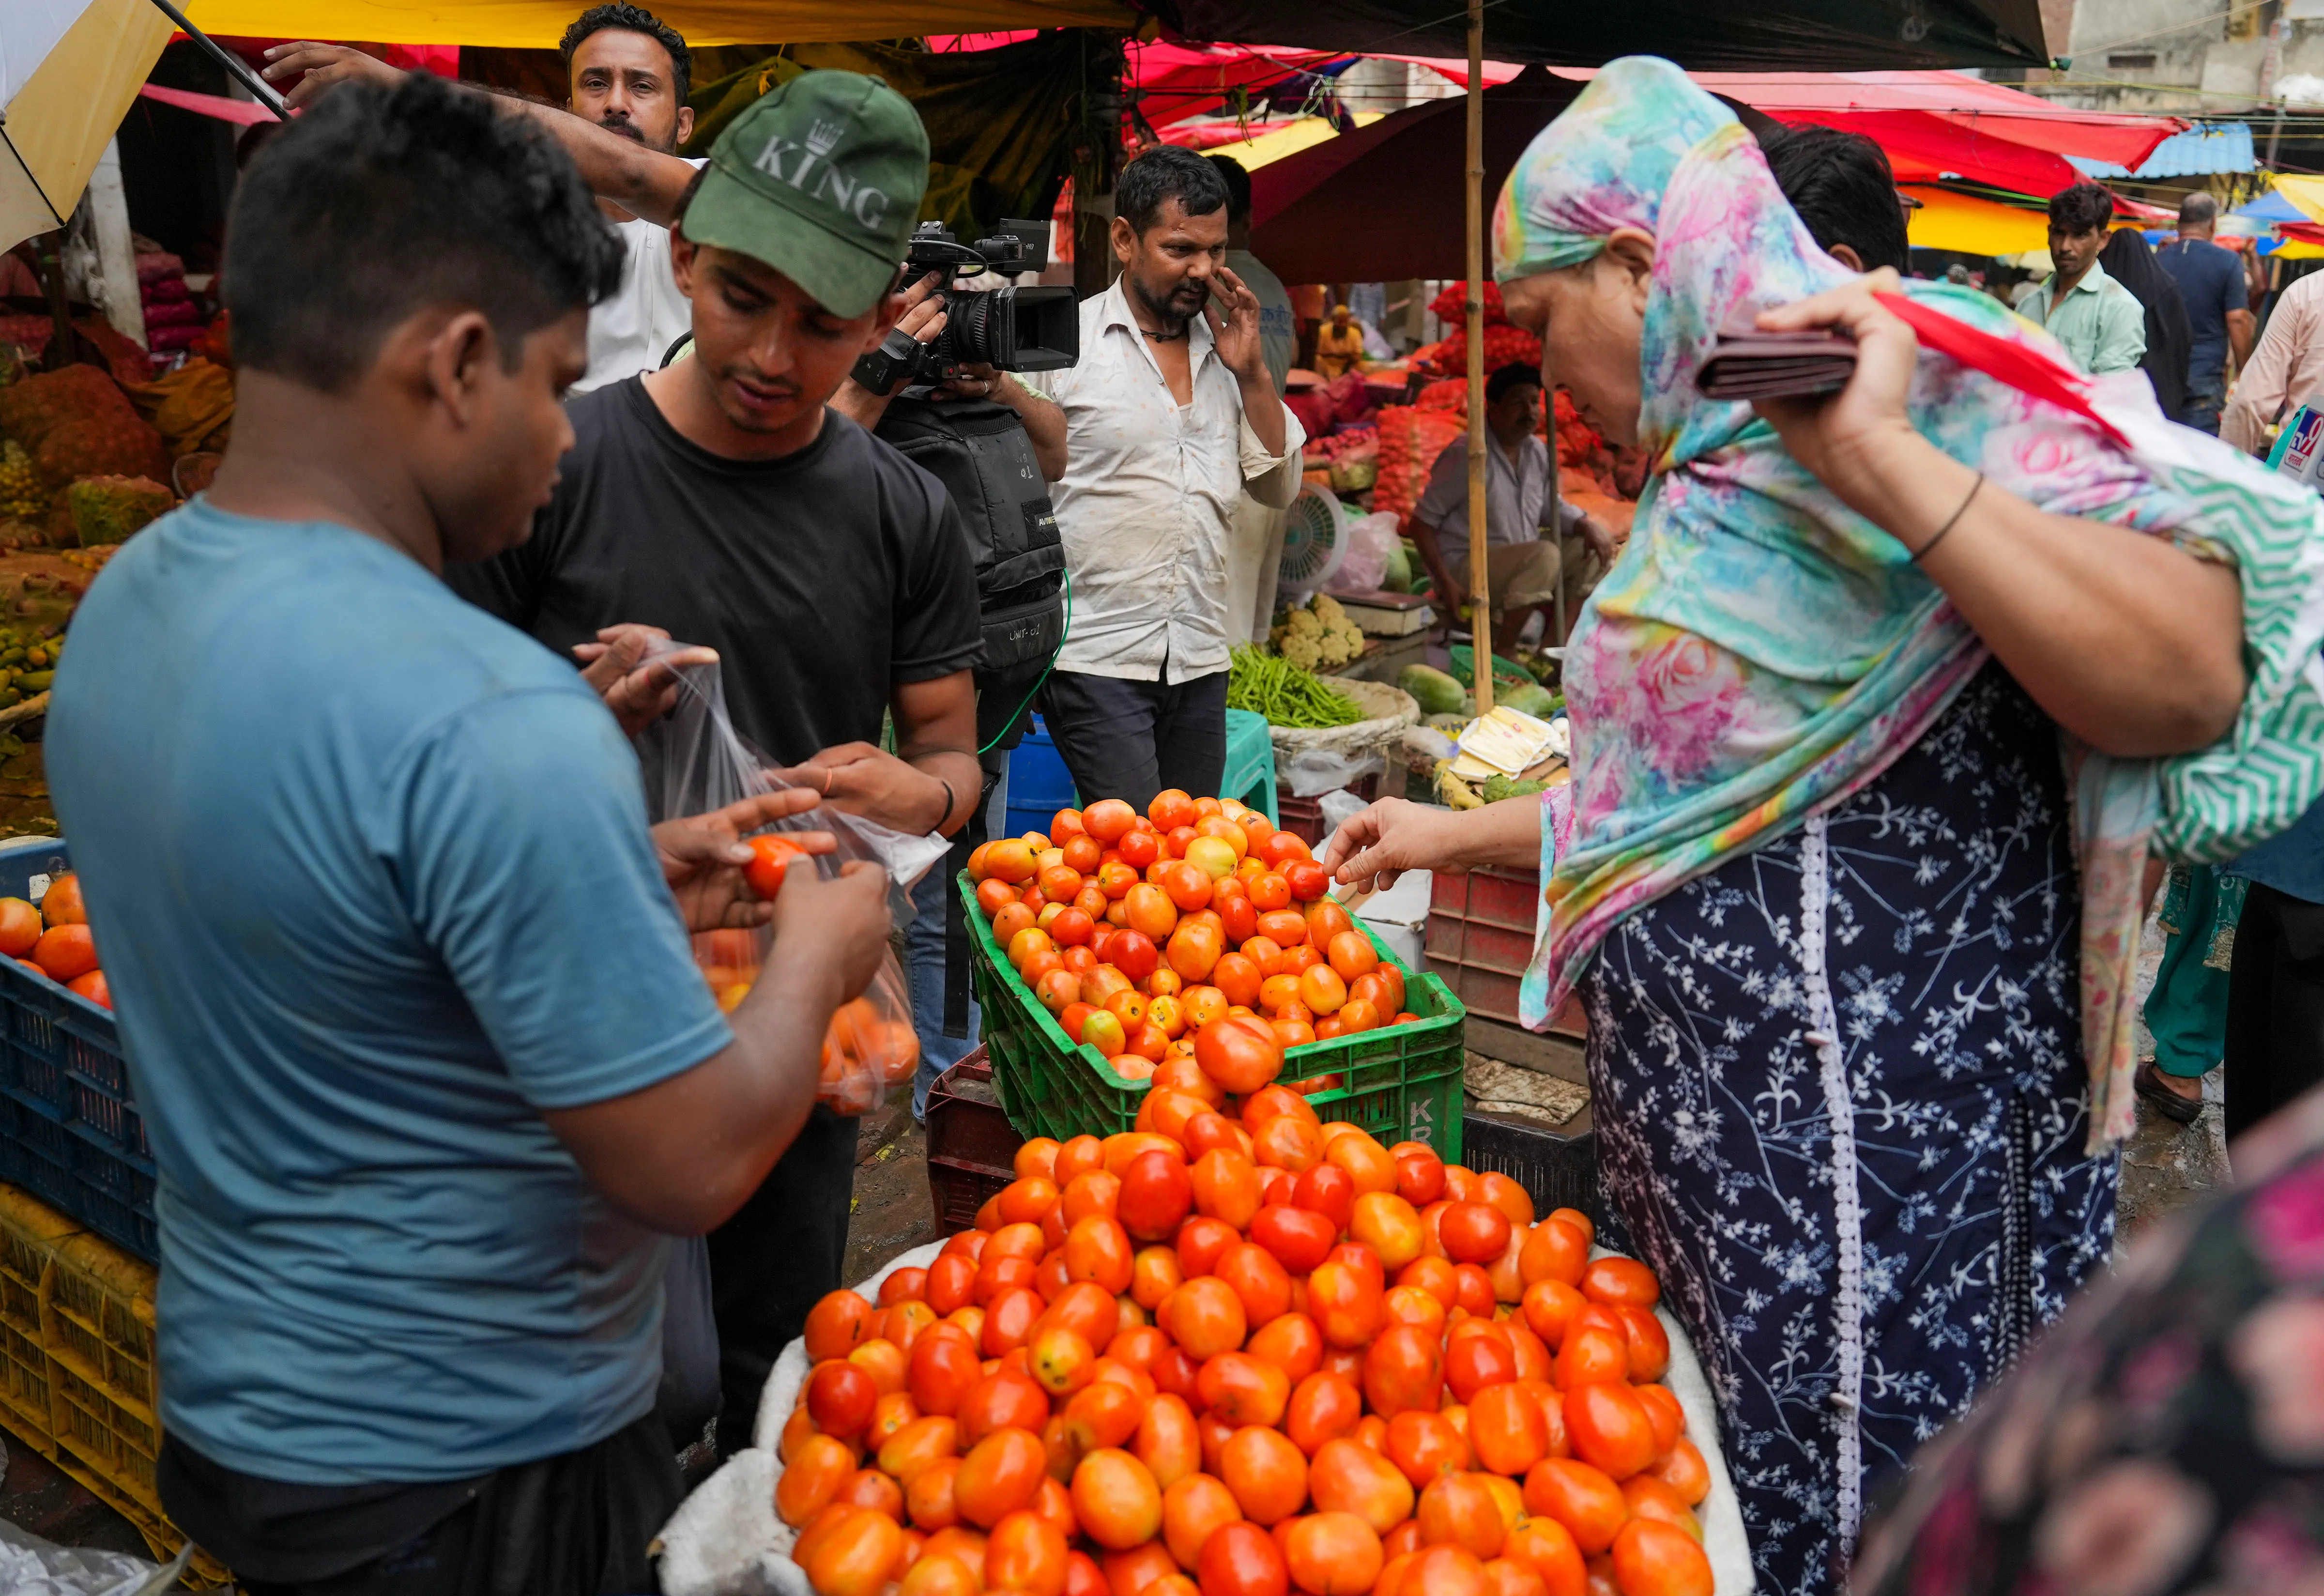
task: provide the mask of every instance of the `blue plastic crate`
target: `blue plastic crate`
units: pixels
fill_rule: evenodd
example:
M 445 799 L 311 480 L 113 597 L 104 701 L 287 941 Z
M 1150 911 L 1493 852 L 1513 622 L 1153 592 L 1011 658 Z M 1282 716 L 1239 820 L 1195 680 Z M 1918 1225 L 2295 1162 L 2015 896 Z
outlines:
M 5 1067 L 0 1081 L 14 1100 L 1 1165 L 14 1172 L 4 1176 L 144 1259 L 158 1258 L 152 1207 L 153 1164 L 142 1117 L 134 1104 L 114 1014 L 12 959 L 0 959 L 0 1010 L 5 1010 Z M 61 839 L 27 839 L 0 844 L 0 894 L 38 900 L 51 881 L 70 870 L 69 850 Z

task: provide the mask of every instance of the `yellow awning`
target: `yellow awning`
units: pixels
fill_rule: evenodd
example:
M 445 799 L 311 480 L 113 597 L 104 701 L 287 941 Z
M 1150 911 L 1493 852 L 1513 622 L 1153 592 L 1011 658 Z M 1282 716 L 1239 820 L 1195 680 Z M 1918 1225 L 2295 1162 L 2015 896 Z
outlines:
M 173 31 L 167 18 L 146 0 L 5 0 L 0 11 L 0 250 L 61 226 L 69 218 L 100 157 Z
M 2047 271 L 2047 217 L 2045 209 L 2019 208 L 1941 189 L 1909 187 L 1904 190 L 1922 202 L 1908 223 L 1908 241 L 1912 246 L 1998 257 L 2039 254 L 2042 270 Z M 2145 226 L 2137 220 L 2116 217 L 2115 229 Z M 2020 260 L 2016 263 L 2032 266 L 2034 262 Z
M 2301 240 L 2295 240 L 2281 244 L 2270 254 L 2268 259 L 2307 259 L 2324 258 L 2324 245 Z
M 1254 139 L 1209 147 L 1202 153 L 1231 156 L 1250 171 L 1337 136 L 1337 131 L 1330 120 L 1321 116 L 1307 116 Z M 1383 113 L 1369 112 L 1355 114 L 1353 119 L 1360 127 L 1379 120 Z
M 695 45 L 852 42 L 946 33 L 1087 25 L 1135 30 L 1140 16 L 1111 0 L 867 0 L 842 6 L 803 0 L 668 0 L 650 8 Z M 182 7 L 196 24 L 213 34 L 401 43 L 552 48 L 580 10 L 584 0 L 194 0 Z

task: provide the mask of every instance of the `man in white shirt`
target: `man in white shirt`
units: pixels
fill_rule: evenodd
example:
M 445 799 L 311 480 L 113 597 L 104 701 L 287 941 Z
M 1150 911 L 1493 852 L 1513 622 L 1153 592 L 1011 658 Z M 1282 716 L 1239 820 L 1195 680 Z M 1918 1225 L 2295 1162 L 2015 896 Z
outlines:
M 693 134 L 694 115 L 686 102 L 690 89 L 690 51 L 680 34 L 641 6 L 606 3 L 584 11 L 567 29 L 558 45 L 568 69 L 569 113 L 661 155 L 669 156 Z M 550 120 L 542 125 L 565 144 L 600 198 L 596 201 L 622 243 L 624 265 L 621 289 L 592 309 L 588 324 L 588 362 L 585 375 L 567 391 L 575 395 L 655 369 L 691 328 L 691 305 L 674 281 L 669 222 L 639 215 L 605 197 L 604 164 Z M 349 46 L 302 42 L 269 48 L 263 76 L 277 83 L 300 78 L 289 98 L 295 107 L 337 81 L 358 78 L 391 86 L 402 74 L 395 68 Z M 698 171 L 704 161 L 686 162 Z
M 1538 368 L 1512 363 L 1492 373 L 1486 388 L 1488 600 L 1495 617 L 1492 648 L 1508 657 L 1531 612 L 1554 604 L 1563 564 L 1559 544 L 1541 538 L 1542 515 L 1548 500 L 1552 464 L 1541 432 L 1543 388 Z M 1413 540 L 1449 617 L 1470 595 L 1468 438 L 1465 432 L 1440 454 L 1410 523 Z M 1610 534 L 1602 524 L 1572 505 L 1560 503 L 1563 525 L 1583 536 L 1588 549 L 1567 576 L 1570 618 L 1587 584 L 1610 564 L 1614 552 Z
M 1239 502 L 1246 487 L 1263 505 L 1286 507 L 1300 487 L 1302 429 L 1278 397 L 1266 363 L 1258 298 L 1226 264 L 1229 190 L 1219 171 L 1194 152 L 1161 145 L 1131 161 L 1118 179 L 1111 244 L 1123 272 L 1111 288 L 1082 304 L 1079 364 L 1026 379 L 1058 403 L 1067 418 L 1067 470 L 1053 496 L 1073 585 L 1071 629 L 1044 693 L 1044 716 L 1081 794 L 1123 798 L 1142 808 L 1164 788 L 1212 795 L 1223 772 L 1225 692 L 1230 643 L 1241 640 L 1249 619 L 1228 614 L 1228 551 Z
M 1297 347 L 1297 329 L 1290 298 L 1279 278 L 1250 251 L 1250 184 L 1247 171 L 1231 157 L 1214 154 L 1207 158 L 1225 180 L 1230 195 L 1228 246 L 1224 263 L 1252 292 L 1259 304 L 1259 331 L 1265 362 L 1277 395 L 1282 395 Z M 1228 613 L 1231 641 L 1266 637 L 1271 626 L 1286 523 L 1285 510 L 1262 504 L 1246 494 L 1240 499 L 1229 549 Z

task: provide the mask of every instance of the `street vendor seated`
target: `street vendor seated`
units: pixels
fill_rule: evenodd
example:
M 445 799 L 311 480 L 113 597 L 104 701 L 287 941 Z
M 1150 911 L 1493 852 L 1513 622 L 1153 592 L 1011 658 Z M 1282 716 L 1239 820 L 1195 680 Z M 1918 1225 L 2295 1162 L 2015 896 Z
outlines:
M 586 366 L 587 312 L 618 282 L 622 250 L 564 153 L 530 125 L 424 73 L 387 90 L 358 84 L 290 123 L 244 173 L 228 230 L 240 410 L 214 489 L 138 535 L 92 585 L 53 692 L 47 767 L 110 979 L 131 1075 L 159 1165 L 159 1492 L 171 1518 L 257 1593 L 513 1590 L 548 1596 L 652 1589 L 648 1548 L 682 1489 L 657 1403 L 666 1237 L 715 1226 L 754 1190 L 809 1114 L 830 1015 L 871 979 L 890 928 L 881 871 L 794 872 L 770 903 L 746 890 L 742 835 L 816 801 L 788 790 L 649 830 L 638 762 L 608 707 L 563 658 L 451 594 L 439 572 L 521 541 L 575 436 L 560 399 Z M 754 988 L 724 1016 L 695 964 L 687 932 L 772 922 L 775 953 Z
M 1494 616 L 1492 650 L 1506 656 L 1512 651 L 1529 615 L 1553 607 L 1563 573 L 1569 623 L 1591 584 L 1610 565 L 1616 549 L 1605 524 L 1570 504 L 1559 505 L 1563 526 L 1583 538 L 1586 546 L 1568 570 L 1559 543 L 1540 535 L 1554 466 L 1541 433 L 1544 391 L 1538 368 L 1517 362 L 1493 372 L 1486 386 L 1488 602 Z M 1468 441 L 1465 432 L 1440 454 L 1410 523 L 1411 533 L 1448 619 L 1471 597 Z

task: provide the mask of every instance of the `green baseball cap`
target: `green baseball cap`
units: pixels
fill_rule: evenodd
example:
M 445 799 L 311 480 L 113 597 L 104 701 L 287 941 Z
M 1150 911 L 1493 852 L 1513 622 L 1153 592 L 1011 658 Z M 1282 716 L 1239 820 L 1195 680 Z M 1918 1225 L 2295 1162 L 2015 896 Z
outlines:
M 908 248 L 928 180 L 929 144 L 923 125 L 909 102 L 877 78 L 842 70 L 809 70 L 772 89 L 741 113 L 714 143 L 701 182 L 683 217 L 683 233 L 692 241 L 747 254 L 785 274 L 835 315 L 851 318 L 867 312 L 893 282 Z

